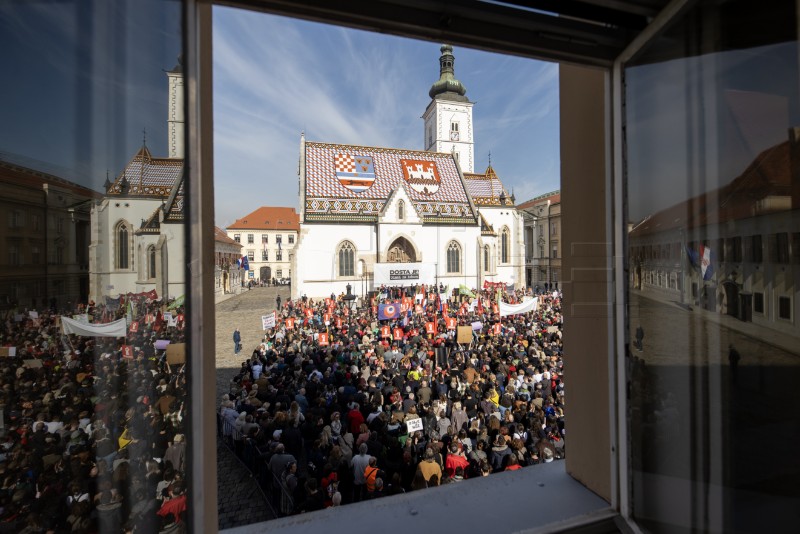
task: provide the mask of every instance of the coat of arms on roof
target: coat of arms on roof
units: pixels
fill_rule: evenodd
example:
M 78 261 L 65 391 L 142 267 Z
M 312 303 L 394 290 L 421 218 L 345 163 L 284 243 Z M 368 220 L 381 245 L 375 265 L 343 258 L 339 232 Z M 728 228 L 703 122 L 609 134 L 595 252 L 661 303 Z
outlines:
M 373 184 L 375 180 L 374 162 L 372 156 L 344 154 L 339 153 L 335 155 L 335 173 L 341 185 L 354 192 L 360 193 L 370 188 Z
M 400 161 L 403 171 L 404 178 L 413 189 L 419 193 L 430 195 L 438 191 L 441 180 L 435 162 L 422 160 L 408 159 L 401 159 Z

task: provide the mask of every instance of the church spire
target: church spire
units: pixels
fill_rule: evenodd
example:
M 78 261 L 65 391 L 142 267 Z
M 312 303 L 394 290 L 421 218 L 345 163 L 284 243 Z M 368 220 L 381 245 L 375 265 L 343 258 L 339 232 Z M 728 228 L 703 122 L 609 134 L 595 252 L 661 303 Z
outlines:
M 466 97 L 466 87 L 454 76 L 454 62 L 453 47 L 448 44 L 443 44 L 440 49 L 441 55 L 439 60 L 440 64 L 440 78 L 432 86 L 429 92 L 429 96 L 434 100 L 439 94 L 444 99 L 462 101 L 469 101 Z

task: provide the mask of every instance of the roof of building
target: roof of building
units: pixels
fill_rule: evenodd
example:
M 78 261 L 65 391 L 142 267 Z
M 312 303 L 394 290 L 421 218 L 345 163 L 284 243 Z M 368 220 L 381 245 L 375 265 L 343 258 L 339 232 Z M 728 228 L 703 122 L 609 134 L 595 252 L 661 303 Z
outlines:
M 782 211 L 790 209 L 792 162 L 791 150 L 800 152 L 800 144 L 793 146 L 790 141 L 785 141 L 761 152 L 748 166 L 742 174 L 723 187 L 709 191 L 655 213 L 636 224 L 630 233 L 631 237 L 639 237 L 660 232 L 682 228 L 689 230 L 713 224 L 719 224 L 765 214 L 774 211 Z
M 240 247 L 241 249 L 242 245 L 237 242 L 233 239 L 227 236 L 226 231 L 216 226 L 214 228 L 214 237 L 216 242 L 228 244 Z
M 154 197 L 166 199 L 171 194 L 173 187 L 183 175 L 183 158 L 154 158 L 144 145 L 131 159 L 122 171 L 108 187 L 107 192 L 108 196 L 145 197 Z M 180 180 L 178 195 L 182 196 L 183 184 Z
M 226 228 L 229 230 L 290 230 L 299 231 L 299 216 L 295 209 L 290 207 L 276 207 L 262 206 L 256 210 L 237 220 Z
M 429 95 L 432 99 L 436 99 L 458 101 L 468 101 L 466 94 L 466 89 L 463 84 L 459 80 L 455 78 L 453 47 L 448 44 L 443 44 L 440 48 L 440 78 L 434 83 L 429 91 Z
M 522 210 L 530 208 L 535 206 L 539 204 L 545 203 L 549 200 L 551 204 L 560 203 L 560 189 L 555 191 L 549 192 L 535 197 L 516 206 L 517 208 Z
M 98 199 L 102 197 L 101 193 L 54 175 L 31 168 L 6 161 L 0 160 L 0 177 L 3 181 L 24 187 L 33 187 L 40 189 L 46 184 L 60 187 L 77 195 Z
M 449 154 L 401 149 L 371 147 L 313 142 L 305 142 L 305 221 L 324 220 L 374 222 L 392 193 L 398 186 L 404 185 L 417 213 L 427 222 L 438 221 L 475 223 L 477 219 L 470 199 L 453 155 Z
M 464 173 L 465 182 L 467 189 L 473 200 L 476 206 L 512 206 L 513 202 L 512 197 L 505 188 L 491 165 L 489 165 L 483 174 L 473 173 Z

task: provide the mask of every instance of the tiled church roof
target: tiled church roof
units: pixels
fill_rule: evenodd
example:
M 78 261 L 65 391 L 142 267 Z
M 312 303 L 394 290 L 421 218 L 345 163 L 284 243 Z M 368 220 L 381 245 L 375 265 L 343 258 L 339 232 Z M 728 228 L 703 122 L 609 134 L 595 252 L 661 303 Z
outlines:
M 165 198 L 169 196 L 175 183 L 182 173 L 183 159 L 173 158 L 154 158 L 144 145 L 133 157 L 109 187 L 107 192 L 108 196 L 129 196 Z M 177 193 L 182 196 L 182 190 Z
M 375 221 L 393 191 L 404 183 L 415 208 L 425 221 L 476 223 L 476 216 L 453 156 L 448 154 L 408 150 L 310 142 L 305 142 L 305 221 Z M 365 164 L 355 169 L 356 160 Z M 363 168 L 365 173 L 356 172 Z M 408 174 L 412 181 L 405 179 Z M 429 177 L 437 175 L 438 179 Z
M 509 206 L 513 205 L 511 197 L 496 174 L 490 164 L 484 174 L 470 173 L 464 173 L 465 182 L 469 193 L 477 206 Z

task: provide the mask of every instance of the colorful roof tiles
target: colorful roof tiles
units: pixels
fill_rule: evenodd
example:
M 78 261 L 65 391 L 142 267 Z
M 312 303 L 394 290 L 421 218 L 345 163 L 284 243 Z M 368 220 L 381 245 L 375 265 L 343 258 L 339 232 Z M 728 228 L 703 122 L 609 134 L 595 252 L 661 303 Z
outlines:
M 107 190 L 107 194 L 111 196 L 132 196 L 165 198 L 169 196 L 174 185 L 182 173 L 183 159 L 173 158 L 153 158 L 147 147 L 143 146 L 133 157 Z M 183 189 L 182 181 L 179 187 Z M 178 194 L 183 194 L 180 189 Z
M 468 191 L 476 205 L 481 206 L 509 206 L 513 204 L 511 197 L 506 190 L 491 165 L 487 169 L 484 174 L 472 173 L 464 173 L 465 182 Z
M 392 193 L 399 185 L 404 184 L 412 203 L 424 220 L 446 220 L 450 222 L 475 222 L 476 216 L 453 156 L 448 154 L 409 150 L 324 143 L 305 142 L 305 221 L 375 221 Z

